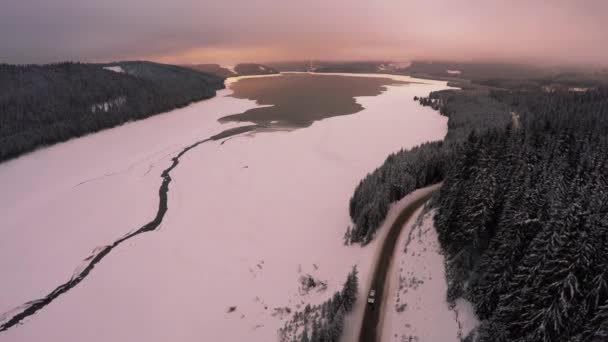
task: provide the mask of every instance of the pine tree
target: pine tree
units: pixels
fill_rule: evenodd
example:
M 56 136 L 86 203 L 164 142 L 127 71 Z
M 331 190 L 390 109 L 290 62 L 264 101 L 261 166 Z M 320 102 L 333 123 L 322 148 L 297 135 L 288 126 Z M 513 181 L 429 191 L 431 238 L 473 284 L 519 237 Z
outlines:
M 357 296 L 358 288 L 358 272 L 356 266 L 353 266 L 352 271 L 348 274 L 346 282 L 344 284 L 343 289 L 341 295 L 343 307 L 346 312 L 350 311 L 354 305 Z
M 308 330 L 306 326 L 305 326 L 300 342 L 311 342 L 308 335 Z

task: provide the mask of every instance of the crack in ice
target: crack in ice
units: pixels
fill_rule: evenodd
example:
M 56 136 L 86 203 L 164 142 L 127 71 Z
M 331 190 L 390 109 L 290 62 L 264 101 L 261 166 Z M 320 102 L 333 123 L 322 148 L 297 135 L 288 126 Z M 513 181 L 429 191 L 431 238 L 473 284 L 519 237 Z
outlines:
M 170 172 L 178 166 L 181 157 L 198 146 L 206 142 L 220 140 L 235 135 L 252 131 L 259 127 L 258 125 L 248 125 L 229 129 L 203 140 L 194 143 L 182 149 L 179 154 L 172 158 L 172 164 L 161 173 L 162 182 L 159 189 L 159 205 L 155 218 L 139 228 L 124 235 L 112 243 L 108 245 L 97 247 L 93 250 L 92 255 L 83 260 L 88 262 L 78 267 L 70 279 L 57 287 L 50 293 L 42 298 L 30 301 L 5 313 L 0 316 L 0 332 L 5 331 L 21 322 L 26 318 L 33 315 L 40 310 L 52 302 L 61 295 L 78 285 L 93 269 L 97 264 L 115 248 L 125 241 L 143 233 L 158 230 L 168 209 L 168 199 L 169 185 L 172 180 Z

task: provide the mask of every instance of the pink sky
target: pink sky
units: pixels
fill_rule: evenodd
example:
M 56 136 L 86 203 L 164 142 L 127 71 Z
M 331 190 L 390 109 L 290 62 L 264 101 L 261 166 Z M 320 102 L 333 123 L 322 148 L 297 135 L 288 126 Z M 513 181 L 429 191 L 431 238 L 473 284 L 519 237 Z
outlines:
M 422 1 L 400 0 L 311 0 L 293 1 L 275 0 L 239 1 L 179 0 L 168 1 L 150 0 L 5 0 L 0 16 L 0 62 L 18 63 L 69 60 L 100 61 L 140 58 L 175 63 L 266 61 L 273 60 L 342 59 L 410 60 L 416 58 L 524 61 L 559 63 L 605 64 L 608 53 L 608 31 L 604 26 L 608 19 L 608 1 L 598 0 L 528 0 L 430 0 Z

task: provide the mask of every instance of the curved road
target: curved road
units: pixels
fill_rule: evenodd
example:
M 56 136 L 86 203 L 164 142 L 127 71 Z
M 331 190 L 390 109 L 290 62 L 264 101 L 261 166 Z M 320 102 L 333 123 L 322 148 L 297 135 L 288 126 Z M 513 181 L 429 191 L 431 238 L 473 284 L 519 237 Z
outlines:
M 372 274 L 371 289 L 376 289 L 376 303 L 373 305 L 366 305 L 359 335 L 359 342 L 375 342 L 380 340 L 378 336 L 378 327 L 381 319 L 384 302 L 385 284 L 388 283 L 388 273 L 391 261 L 400 233 L 417 209 L 421 207 L 425 202 L 429 200 L 433 193 L 439 188 L 439 184 L 427 187 L 431 190 L 415 199 L 401 211 L 390 227 L 386 237 L 382 244 L 381 251 Z M 367 296 L 365 300 L 367 303 Z

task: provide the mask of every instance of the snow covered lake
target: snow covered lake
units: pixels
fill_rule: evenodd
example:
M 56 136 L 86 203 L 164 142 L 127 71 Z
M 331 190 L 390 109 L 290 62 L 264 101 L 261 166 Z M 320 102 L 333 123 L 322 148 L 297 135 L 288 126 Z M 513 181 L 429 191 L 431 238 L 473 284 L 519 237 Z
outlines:
M 360 179 L 382 163 L 389 153 L 432 140 L 442 139 L 447 131 L 447 118 L 412 100 L 414 96 L 426 96 L 431 91 L 447 88 L 445 82 L 412 79 L 404 76 L 372 75 L 343 75 L 343 79 L 390 77 L 396 85 L 384 85 L 386 91 L 370 96 L 356 96 L 360 111 L 350 115 L 340 115 L 313 122 L 307 127 L 293 130 L 268 130 L 205 142 L 187 151 L 172 172 L 167 201 L 168 209 L 158 229 L 138 235 L 113 248 L 94 268 L 85 279 L 34 314 L 0 334 L 0 341 L 169 341 L 274 341 L 289 314 L 309 303 L 322 303 L 341 287 L 353 265 L 358 265 L 360 284 L 365 284 L 377 245 L 343 247 L 342 236 L 349 223 L 348 201 Z M 232 89 L 220 91 L 217 97 L 184 108 L 46 148 L 0 165 L 0 214 L 2 218 L 0 248 L 0 314 L 0 326 L 15 315 L 26 302 L 43 298 L 80 271 L 89 256 L 155 218 L 158 208 L 161 173 L 172 165 L 172 159 L 186 147 L 233 127 L 246 126 L 252 122 L 225 122 L 218 119 L 261 107 L 254 99 L 231 97 Z M 327 290 L 303 293 L 298 279 L 307 274 L 327 284 Z M 269 80 L 286 76 L 265 76 Z

